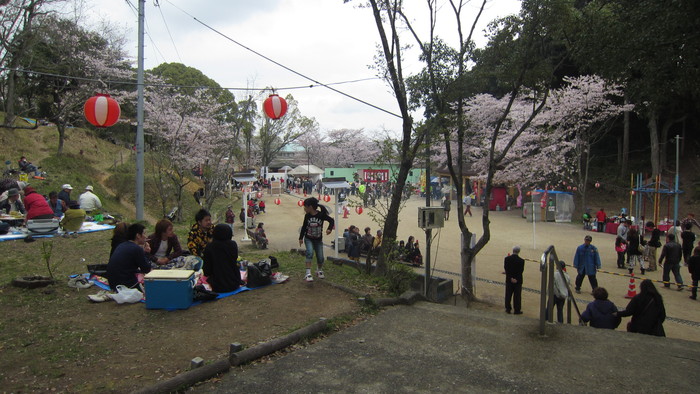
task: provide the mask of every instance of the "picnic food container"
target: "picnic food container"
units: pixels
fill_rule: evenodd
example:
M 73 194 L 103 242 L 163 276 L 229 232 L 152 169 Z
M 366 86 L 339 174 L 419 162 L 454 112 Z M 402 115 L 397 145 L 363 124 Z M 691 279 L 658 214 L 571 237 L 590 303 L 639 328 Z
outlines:
M 186 309 L 190 307 L 193 301 L 194 275 L 194 271 L 190 270 L 154 270 L 145 275 L 144 279 L 146 298 L 146 309 Z

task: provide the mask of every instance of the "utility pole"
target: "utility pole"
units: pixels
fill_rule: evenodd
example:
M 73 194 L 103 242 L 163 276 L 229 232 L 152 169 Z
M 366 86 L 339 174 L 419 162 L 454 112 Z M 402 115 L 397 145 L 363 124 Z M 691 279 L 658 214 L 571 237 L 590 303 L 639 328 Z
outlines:
M 144 120 L 144 28 L 145 0 L 139 0 L 138 15 L 138 49 L 137 72 L 137 91 L 138 95 L 137 104 L 137 122 L 136 145 L 136 190 L 135 194 L 136 216 L 136 220 L 140 221 L 144 220 L 144 130 L 143 126 Z
M 426 239 L 425 267 L 424 290 L 424 296 L 429 299 L 431 260 L 431 247 L 432 229 L 430 228 L 425 229 Z M 425 187 L 426 199 L 426 207 L 431 207 L 431 189 L 430 166 L 430 138 L 428 135 L 426 143 L 425 157 L 426 169 L 426 183 Z
M 676 143 L 676 160 L 675 179 L 674 202 L 674 223 L 673 221 L 674 227 L 678 217 L 679 193 L 679 152 L 680 136 L 676 135 L 675 137 Z

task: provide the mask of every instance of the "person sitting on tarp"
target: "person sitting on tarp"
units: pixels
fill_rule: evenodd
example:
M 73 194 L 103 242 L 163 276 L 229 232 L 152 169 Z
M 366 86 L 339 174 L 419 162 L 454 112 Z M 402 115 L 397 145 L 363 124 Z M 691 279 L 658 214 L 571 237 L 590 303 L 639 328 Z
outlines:
M 7 191 L 7 199 L 0 203 L 0 210 L 6 214 L 10 214 L 12 212 L 18 212 L 21 214 L 25 214 L 25 209 L 24 205 L 20 199 L 20 194 L 18 188 L 12 188 Z
M 25 156 L 22 156 L 18 162 L 19 167 L 21 171 L 31 175 L 33 175 L 38 169 L 37 167 L 27 160 Z
M 49 193 L 49 197 L 48 204 L 52 208 L 54 213 L 54 217 L 61 218 L 68 209 L 67 204 L 62 200 L 58 198 L 57 192 L 53 191 Z
M 192 226 L 188 235 L 188 240 L 187 245 L 189 250 L 192 255 L 202 257 L 205 246 L 212 240 L 213 229 L 212 224 L 211 215 L 206 209 L 200 209 L 195 216 L 195 222 Z
M 79 204 L 81 209 L 83 209 L 87 214 L 91 214 L 94 211 L 101 209 L 102 205 L 101 201 L 98 196 L 94 194 L 93 190 L 93 186 L 89 185 L 85 187 L 85 192 L 80 195 L 78 199 Z
M 86 214 L 85 210 L 81 209 L 77 201 L 71 201 L 68 205 L 69 209 L 65 213 L 62 220 L 61 219 L 60 224 L 64 231 L 63 237 L 73 236 L 71 237 L 75 238 L 78 236 L 78 232 L 82 226 L 85 219 Z
M 139 273 L 147 273 L 151 271 L 151 266 L 146 254 L 150 252 L 150 247 L 146 241 L 146 237 L 144 234 L 145 227 L 139 223 L 134 223 L 127 228 L 127 241 L 119 244 L 114 251 L 108 262 L 106 275 L 111 289 L 116 292 L 116 286 L 123 285 L 132 288 L 138 286 L 138 280 L 136 275 Z
M 148 241 L 151 251 L 147 255 L 152 264 L 152 268 L 174 268 L 172 267 L 167 267 L 172 261 L 183 255 L 184 251 L 181 247 L 179 240 L 173 229 L 173 225 L 171 221 L 167 219 L 162 219 L 155 224 L 155 232 L 148 237 Z
M 212 240 L 205 248 L 203 254 L 203 270 L 208 282 L 211 286 L 213 291 L 221 293 L 230 292 L 236 290 L 243 284 L 241 278 L 239 266 L 237 262 L 238 258 L 238 248 L 236 242 L 232 240 L 233 233 L 231 227 L 225 224 L 219 224 L 214 227 Z
M 24 203 L 26 209 L 25 224 L 28 220 L 39 219 L 52 219 L 54 214 L 51 208 L 44 197 L 35 191 L 33 187 L 27 186 L 24 190 L 25 194 Z
M 62 190 L 58 192 L 58 198 L 62 200 L 67 204 L 71 201 L 70 193 L 72 192 L 73 188 L 70 184 L 63 184 L 62 186 Z

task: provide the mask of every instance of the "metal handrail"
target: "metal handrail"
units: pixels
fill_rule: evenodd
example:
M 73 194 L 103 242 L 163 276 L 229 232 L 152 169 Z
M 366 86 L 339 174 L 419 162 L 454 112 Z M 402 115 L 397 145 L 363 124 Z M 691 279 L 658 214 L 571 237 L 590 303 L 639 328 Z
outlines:
M 561 276 L 564 277 L 562 261 L 559 260 L 554 246 L 550 245 L 543 253 L 540 260 L 540 270 L 542 273 L 541 281 L 540 304 L 540 322 L 539 331 L 540 335 L 545 335 L 545 321 L 547 318 L 547 311 L 549 311 L 549 322 L 553 323 L 554 309 L 553 311 L 554 301 L 553 293 L 554 283 L 554 271 L 555 267 L 559 271 Z M 567 323 L 571 325 L 571 307 L 572 301 L 580 322 L 581 316 L 580 311 L 578 307 L 571 288 L 570 283 L 567 283 Z M 550 295 L 549 300 L 546 299 L 548 294 Z

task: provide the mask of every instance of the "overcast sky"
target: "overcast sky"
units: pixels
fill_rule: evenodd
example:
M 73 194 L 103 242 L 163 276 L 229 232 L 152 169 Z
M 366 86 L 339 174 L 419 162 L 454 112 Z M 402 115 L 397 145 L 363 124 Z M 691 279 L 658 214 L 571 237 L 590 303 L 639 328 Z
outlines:
M 306 76 L 325 84 L 374 78 L 376 74 L 367 67 L 373 62 L 379 40 L 371 9 L 357 8 L 358 0 L 345 4 L 339 0 L 146 0 L 145 68 L 150 69 L 164 62 L 179 62 L 199 70 L 225 88 L 254 87 L 260 89 L 252 93 L 260 103 L 270 92 L 261 93 L 261 88 L 274 86 L 280 95 L 292 94 L 298 102 L 302 115 L 316 118 L 322 130 L 344 128 L 355 129 L 400 131 L 400 119 L 319 86 L 292 90 L 283 88 L 309 85 L 313 83 L 250 52 L 227 39 L 222 34 Z M 130 40 L 127 50 L 137 59 L 137 0 L 87 0 L 87 14 L 91 20 L 106 19 L 124 28 Z M 337 89 L 394 113 L 399 113 L 396 102 L 385 83 L 376 79 L 333 86 Z M 519 12 L 520 0 L 489 0 L 476 33 L 477 45 L 484 46 L 483 30 L 491 19 Z M 438 17 L 439 34 L 454 41 L 454 23 L 448 0 L 438 0 L 443 10 Z M 419 22 L 427 20 L 424 0 L 407 0 L 409 17 L 413 18 L 423 37 L 427 37 L 427 29 Z M 481 1 L 471 0 L 463 24 L 470 27 Z M 404 64 L 410 73 L 417 71 L 421 65 L 414 56 L 407 55 Z M 233 90 L 237 100 L 245 98 L 248 93 Z M 403 44 L 414 44 L 413 39 L 406 33 Z M 202 24 L 207 25 L 221 33 L 217 33 Z

